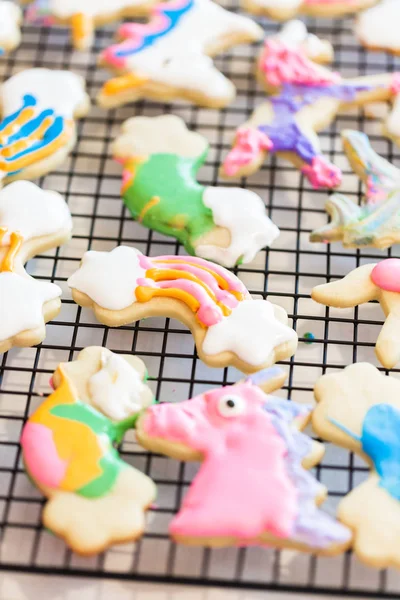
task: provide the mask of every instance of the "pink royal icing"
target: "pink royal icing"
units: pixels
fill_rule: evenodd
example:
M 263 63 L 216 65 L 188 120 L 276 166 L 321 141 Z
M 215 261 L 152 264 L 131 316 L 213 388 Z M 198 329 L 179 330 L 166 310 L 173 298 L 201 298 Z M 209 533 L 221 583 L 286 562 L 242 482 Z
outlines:
M 264 50 L 260 59 L 260 67 L 266 77 L 267 82 L 271 85 L 277 87 L 285 83 L 308 85 L 318 85 L 325 86 L 340 82 L 341 78 L 340 74 L 323 69 L 308 59 L 303 49 L 298 47 L 293 48 L 283 41 L 276 38 L 272 38 L 265 41 Z
M 53 488 L 59 487 L 66 473 L 68 462 L 60 459 L 53 438 L 53 434 L 51 430 L 45 426 L 37 423 L 29 422 L 25 425 L 21 438 L 21 445 L 24 451 L 24 459 L 28 471 L 32 478 L 44 485 Z
M 224 162 L 224 170 L 228 176 L 233 176 L 238 172 L 241 167 L 250 163 L 259 156 L 260 152 L 267 152 L 272 149 L 273 145 L 269 137 L 259 130 L 249 127 L 243 127 L 238 129 L 235 139 L 235 144 L 227 156 Z
M 276 431 L 269 415 L 262 409 L 267 397 L 260 389 L 250 384 L 245 383 L 237 386 L 215 390 L 176 405 L 162 404 L 149 409 L 144 424 L 145 432 L 150 436 L 184 444 L 201 453 L 204 458 L 201 467 L 184 500 L 181 510 L 170 525 L 170 531 L 173 535 L 202 537 L 213 536 L 231 536 L 250 543 L 266 529 L 277 537 L 286 538 L 290 536 L 297 513 L 297 493 L 285 470 L 284 458 L 287 450 L 283 440 Z M 220 412 L 227 397 L 238 398 L 243 404 L 243 412 L 233 417 L 225 416 Z
M 396 258 L 389 258 L 378 263 L 371 272 L 371 278 L 374 284 L 378 286 L 381 290 L 400 293 L 400 259 Z
M 318 155 L 313 157 L 311 165 L 306 164 L 301 168 L 301 172 L 305 175 L 311 184 L 315 189 L 319 189 L 321 187 L 326 187 L 331 188 L 336 187 L 342 182 L 342 174 L 340 169 L 328 161 L 321 155 Z

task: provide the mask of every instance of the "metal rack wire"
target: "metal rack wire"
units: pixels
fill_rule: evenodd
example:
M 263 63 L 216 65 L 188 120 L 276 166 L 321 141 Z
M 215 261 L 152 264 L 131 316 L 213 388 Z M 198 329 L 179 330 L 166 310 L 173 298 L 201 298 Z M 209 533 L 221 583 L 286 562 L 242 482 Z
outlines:
M 64 193 L 74 217 L 74 239 L 66 246 L 30 261 L 28 270 L 37 277 L 58 282 L 64 289 L 62 314 L 48 326 L 46 340 L 39 348 L 14 349 L 1 358 L 0 441 L 0 568 L 52 574 L 81 575 L 254 588 L 399 598 L 400 573 L 393 571 L 374 571 L 360 564 L 350 553 L 331 559 L 259 548 L 214 550 L 179 547 L 168 540 L 167 527 L 197 467 L 146 453 L 136 445 L 132 434 L 122 445 L 123 458 L 149 474 L 159 486 L 157 505 L 150 513 L 147 533 L 139 543 L 115 547 L 98 557 L 87 559 L 77 557 L 41 526 L 40 516 L 43 500 L 23 473 L 18 442 L 21 428 L 28 415 L 49 391 L 48 379 L 59 362 L 72 359 L 86 345 L 101 344 L 115 351 L 135 352 L 146 361 L 154 390 L 160 400 L 179 401 L 206 389 L 237 380 L 241 375 L 233 369 L 209 369 L 196 358 L 191 334 L 177 322 L 156 317 L 113 331 L 97 323 L 90 311 L 82 310 L 71 301 L 65 280 L 75 270 L 85 249 L 109 249 L 120 243 L 134 245 L 150 255 L 183 251 L 172 239 L 150 232 L 131 220 L 120 199 L 120 167 L 110 158 L 109 147 L 124 119 L 135 114 L 154 115 L 173 111 L 210 139 L 211 152 L 200 177 L 204 183 L 218 184 L 218 165 L 228 149 L 235 129 L 264 97 L 252 74 L 257 47 L 239 47 L 215 61 L 225 74 L 233 80 L 238 89 L 237 101 L 223 111 L 208 110 L 177 103 L 173 105 L 143 102 L 108 113 L 95 107 L 79 125 L 79 139 L 75 151 L 60 169 L 41 180 L 42 186 Z M 309 231 L 327 221 L 323 206 L 328 194 L 310 189 L 298 172 L 283 162 L 270 157 L 260 172 L 241 183 L 258 192 L 264 198 L 270 215 L 283 232 L 271 250 L 261 252 L 252 264 L 238 268 L 238 273 L 253 294 L 269 298 L 285 307 L 301 340 L 295 357 L 286 363 L 289 377 L 282 393 L 300 401 L 311 400 L 313 384 L 321 374 L 363 359 L 376 364 L 373 346 L 383 320 L 379 306 L 373 303 L 349 310 L 328 309 L 312 302 L 309 296 L 312 286 L 343 275 L 354 267 L 384 255 L 400 256 L 397 247 L 388 252 L 346 250 L 339 244 L 328 246 L 308 242 Z M 71 69 L 84 76 L 93 97 L 107 75 L 95 65 L 98 52 L 112 40 L 112 27 L 99 31 L 91 54 L 72 52 L 65 30 L 30 27 L 24 29 L 22 46 L 7 59 L 0 60 L 0 77 L 2 81 L 20 69 L 37 66 Z M 351 33 L 351 19 L 331 21 L 309 20 L 310 30 L 333 41 L 336 53 L 334 66 L 346 76 L 394 70 L 396 59 L 383 54 L 368 53 L 357 45 Z M 399 165 L 399 150 L 380 136 L 380 122 L 359 111 L 339 117 L 331 128 L 321 134 L 323 149 L 345 172 L 342 191 L 360 199 L 361 189 L 358 179 L 351 173 L 342 151 L 339 134 L 345 126 L 368 132 L 377 151 Z M 326 509 L 333 512 L 339 499 L 367 476 L 365 465 L 349 453 L 329 445 L 323 463 L 316 469 L 319 479 L 330 488 Z M 277 28 L 273 23 L 260 20 L 268 33 Z M 306 331 L 316 336 L 312 344 L 305 343 Z M 227 7 L 238 11 L 236 0 L 232 0 Z

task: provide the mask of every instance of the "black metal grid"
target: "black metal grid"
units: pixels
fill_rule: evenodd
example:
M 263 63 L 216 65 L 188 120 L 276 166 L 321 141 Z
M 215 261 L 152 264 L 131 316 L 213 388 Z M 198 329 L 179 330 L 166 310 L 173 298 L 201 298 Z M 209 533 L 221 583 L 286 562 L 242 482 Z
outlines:
M 21 463 L 18 441 L 23 423 L 49 390 L 48 379 L 59 362 L 72 359 L 82 347 L 99 343 L 115 351 L 135 352 L 147 362 L 156 397 L 174 401 L 185 399 L 202 390 L 237 380 L 240 374 L 233 369 L 209 369 L 196 358 L 191 334 L 175 321 L 157 318 L 113 331 L 97 323 L 90 311 L 82 310 L 72 302 L 65 282 L 86 249 L 110 249 L 120 243 L 134 245 L 150 255 L 182 251 L 174 240 L 152 233 L 132 221 L 119 198 L 120 168 L 110 157 L 109 147 L 124 119 L 135 114 L 154 115 L 172 111 L 182 116 L 190 127 L 208 136 L 212 149 L 200 176 L 204 183 L 218 184 L 218 168 L 227 151 L 235 129 L 265 97 L 252 76 L 257 46 L 240 47 L 217 59 L 217 64 L 239 89 L 236 102 L 221 111 L 201 109 L 179 103 L 169 104 L 143 102 L 108 113 L 95 107 L 78 126 L 79 140 L 73 154 L 60 169 L 39 183 L 64 194 L 72 210 L 75 228 L 73 241 L 61 248 L 29 262 L 29 271 L 37 277 L 58 282 L 64 289 L 64 302 L 60 317 L 48 326 L 46 340 L 40 347 L 11 351 L 1 358 L 0 439 L 0 568 L 39 573 L 92 576 L 252 588 L 399 598 L 400 574 L 394 571 L 374 571 L 360 564 L 350 552 L 333 560 L 257 548 L 216 550 L 179 548 L 168 540 L 167 527 L 197 467 L 143 452 L 129 435 L 122 446 L 122 457 L 154 478 L 160 490 L 156 509 L 150 512 L 148 531 L 140 543 L 118 546 L 97 557 L 85 559 L 73 555 L 62 542 L 43 529 L 39 520 L 43 500 L 26 478 Z M 341 276 L 356 266 L 384 255 L 400 255 L 396 247 L 389 252 L 344 250 L 340 244 L 329 246 L 308 243 L 309 231 L 327 221 L 323 207 L 327 193 L 310 189 L 300 174 L 287 164 L 270 157 L 259 173 L 241 182 L 264 197 L 269 214 L 280 227 L 282 234 L 271 250 L 261 252 L 251 265 L 242 266 L 237 272 L 253 294 L 268 297 L 286 308 L 301 340 L 295 357 L 286 363 L 289 376 L 283 392 L 300 401 L 311 399 L 313 384 L 321 374 L 363 359 L 376 364 L 373 348 L 383 317 L 378 305 L 373 303 L 349 310 L 328 309 L 312 302 L 309 296 L 312 286 Z M 85 76 L 90 94 L 94 97 L 107 74 L 96 67 L 96 54 L 112 40 L 112 27 L 99 31 L 91 54 L 72 52 L 65 30 L 30 27 L 24 29 L 22 47 L 0 62 L 1 80 L 21 69 L 36 66 L 71 69 Z M 395 70 L 396 59 L 387 55 L 368 53 L 357 45 L 351 33 L 351 19 L 331 21 L 309 20 L 310 30 L 333 41 L 336 53 L 334 66 L 346 76 Z M 361 184 L 351 172 L 342 152 L 339 133 L 346 126 L 367 131 L 379 153 L 399 164 L 399 150 L 380 136 L 379 121 L 359 111 L 339 117 L 331 128 L 321 134 L 323 149 L 345 171 L 342 191 L 361 199 Z M 328 445 L 326 457 L 315 473 L 330 488 L 326 509 L 333 512 L 338 500 L 367 475 L 365 465 L 347 452 Z M 308 330 L 316 336 L 312 345 L 305 345 L 303 336 Z M 260 19 L 267 32 L 275 31 L 277 25 Z M 226 7 L 238 10 L 235 0 Z

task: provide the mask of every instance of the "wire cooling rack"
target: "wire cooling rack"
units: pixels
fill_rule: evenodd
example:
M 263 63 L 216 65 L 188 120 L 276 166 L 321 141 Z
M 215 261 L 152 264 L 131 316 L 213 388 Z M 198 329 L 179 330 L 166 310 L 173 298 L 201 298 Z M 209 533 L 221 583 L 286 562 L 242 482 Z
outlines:
M 73 153 L 60 169 L 41 180 L 40 185 L 64 193 L 74 217 L 74 238 L 66 246 L 30 261 L 28 270 L 38 278 L 51 279 L 64 288 L 61 316 L 47 326 L 47 338 L 39 348 L 14 349 L 0 359 L 1 385 L 0 408 L 0 568 L 52 574 L 79 575 L 242 587 L 398 598 L 400 593 L 400 573 L 395 571 L 375 571 L 364 566 L 350 553 L 331 559 L 259 548 L 215 550 L 175 546 L 168 538 L 167 528 L 197 467 L 144 452 L 135 444 L 133 434 L 125 439 L 121 452 L 125 460 L 148 473 L 158 484 L 157 506 L 150 512 L 147 533 L 139 543 L 117 546 L 97 557 L 85 559 L 72 554 L 61 541 L 42 528 L 40 518 L 43 500 L 24 474 L 18 442 L 23 422 L 49 392 L 49 377 L 60 361 L 70 360 L 86 345 L 100 344 L 114 351 L 136 353 L 147 362 L 153 389 L 160 400 L 178 401 L 215 386 L 236 381 L 241 375 L 233 369 L 209 369 L 197 359 L 191 334 L 175 320 L 156 318 L 113 330 L 98 324 L 90 311 L 80 309 L 72 301 L 65 282 L 87 249 L 106 250 L 124 242 L 152 255 L 181 252 L 175 240 L 150 232 L 131 220 L 119 197 L 121 167 L 111 159 L 109 148 L 123 120 L 135 114 L 156 115 L 171 111 L 183 117 L 189 126 L 208 137 L 212 150 L 200 176 L 203 183 L 218 184 L 218 166 L 228 150 L 236 126 L 242 123 L 264 96 L 252 76 L 257 46 L 243 46 L 217 59 L 217 64 L 239 89 L 236 102 L 224 110 L 206 110 L 178 103 L 170 104 L 143 102 L 108 113 L 94 106 L 88 117 L 78 124 L 79 141 Z M 325 372 L 340 369 L 352 362 L 365 360 L 376 364 L 373 346 L 383 320 L 379 305 L 372 303 L 350 310 L 327 309 L 311 301 L 309 294 L 313 286 L 341 276 L 360 264 L 387 255 L 400 255 L 396 247 L 389 252 L 344 250 L 341 245 L 310 244 L 309 231 L 327 222 L 324 208 L 327 192 L 312 190 L 299 173 L 286 163 L 271 157 L 258 174 L 241 183 L 260 193 L 282 234 L 271 250 L 260 252 L 252 264 L 238 268 L 239 275 L 254 295 L 267 297 L 285 307 L 301 340 L 295 357 L 286 363 L 288 382 L 282 393 L 298 401 L 311 401 L 314 381 Z M 0 59 L 0 80 L 21 69 L 36 66 L 70 69 L 83 75 L 93 98 L 107 74 L 96 66 L 97 53 L 112 40 L 112 28 L 99 30 L 92 53 L 72 52 L 65 30 L 25 26 L 22 46 L 7 59 Z M 334 66 L 346 76 L 394 70 L 396 59 L 380 53 L 368 53 L 357 45 L 351 33 L 350 20 L 309 20 L 310 30 L 333 41 L 336 53 Z M 339 134 L 345 126 L 363 130 L 370 135 L 376 150 L 399 166 L 399 150 L 380 136 L 380 122 L 359 111 L 339 117 L 321 136 L 324 152 L 345 171 L 342 191 L 361 199 L 360 181 L 352 174 L 343 154 Z M 338 500 L 366 477 L 365 464 L 349 453 L 329 445 L 323 462 L 316 470 L 317 477 L 330 489 L 325 508 L 333 514 Z M 274 23 L 260 20 L 268 33 L 277 28 Z M 306 344 L 304 336 L 308 331 L 316 337 L 312 344 Z M 238 9 L 235 0 L 227 7 Z

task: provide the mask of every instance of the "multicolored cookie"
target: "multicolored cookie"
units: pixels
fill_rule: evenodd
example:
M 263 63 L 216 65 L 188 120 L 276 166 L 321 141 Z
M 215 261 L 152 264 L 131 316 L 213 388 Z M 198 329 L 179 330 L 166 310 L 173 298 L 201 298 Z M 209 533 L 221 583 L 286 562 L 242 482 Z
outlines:
M 400 54 L 400 43 L 397 25 L 400 19 L 400 3 L 396 0 L 381 0 L 377 5 L 364 12 L 357 18 L 355 26 L 355 33 L 361 44 L 372 50 L 382 50 L 390 52 L 394 54 Z
M 113 145 L 113 156 L 124 165 L 122 196 L 133 217 L 145 226 L 164 234 L 172 236 L 179 240 L 189 254 L 214 261 L 226 267 L 233 267 L 239 263 L 252 261 L 260 249 L 271 244 L 279 236 L 279 230 L 267 216 L 264 204 L 260 197 L 252 191 L 240 188 L 203 186 L 196 180 L 196 173 L 206 160 L 209 150 L 208 141 L 198 133 L 189 131 L 182 119 L 172 115 L 165 115 L 157 117 L 133 117 L 122 125 L 122 132 Z
M 378 300 L 386 316 L 386 319 L 375 346 L 376 355 L 383 366 L 388 369 L 392 368 L 400 361 L 400 258 L 389 258 L 378 263 L 366 264 L 351 271 L 347 276 L 340 280 L 315 287 L 311 295 L 314 300 L 324 305 L 342 308 L 353 307 L 372 300 Z
M 85 91 L 85 83 L 83 78 L 71 72 L 35 68 L 23 71 L 13 76 L 0 86 L 0 149 L 0 184 L 17 179 L 32 179 L 44 175 L 58 167 L 65 159 L 74 146 L 76 139 L 76 130 L 75 119 L 85 116 L 90 108 L 89 98 Z
M 399 440 L 400 418 L 400 381 L 393 377 L 384 376 L 373 365 L 366 363 L 359 363 L 348 366 L 342 371 L 322 376 L 315 385 L 315 395 L 318 405 L 312 416 L 313 427 L 320 437 L 355 452 L 365 459 L 371 470 L 368 478 L 342 499 L 338 508 L 338 519 L 354 531 L 354 550 L 359 559 L 371 566 L 381 569 L 393 566 L 400 568 L 400 553 L 398 541 L 400 536 L 400 496 L 399 459 L 400 455 Z
M 153 98 L 157 100 L 167 101 L 182 98 L 201 105 L 218 108 L 228 105 L 235 97 L 235 87 L 214 65 L 211 57 L 237 44 L 252 42 L 262 38 L 262 29 L 250 19 L 230 12 L 210 0 L 171 0 L 158 4 L 153 10 L 153 15 L 148 24 L 128 23 L 121 26 L 118 33 L 121 42 L 106 49 L 101 56 L 100 64 L 114 71 L 117 75 L 103 86 L 98 99 L 99 104 L 107 109 L 131 102 L 141 98 Z
M 60 298 L 62 291 L 57 285 L 37 280 L 27 274 L 23 265 L 31 258 L 49 249 L 56 248 L 70 239 L 72 230 L 72 222 L 69 210 L 64 200 L 58 193 L 42 190 L 31 182 L 21 181 L 11 184 L 0 191 L 0 287 L 1 309 L 0 336 L 0 352 L 6 352 L 12 347 L 30 347 L 42 342 L 46 335 L 45 324 L 56 316 L 61 308 Z
M 248 121 L 238 129 L 232 150 L 226 158 L 222 168 L 222 174 L 227 177 L 236 177 L 249 175 L 259 169 L 268 153 L 276 153 L 289 161 L 302 172 L 314 188 L 324 187 L 333 188 L 341 183 L 341 170 L 328 161 L 322 153 L 316 133 L 330 124 L 340 110 L 356 105 L 363 105 L 370 102 L 389 100 L 393 102 L 393 110 L 385 125 L 385 134 L 400 143 L 400 77 L 398 73 L 368 76 L 345 80 L 339 74 L 317 64 L 325 54 L 313 37 L 311 43 L 301 42 L 297 33 L 290 38 L 290 29 L 283 29 L 284 35 L 279 34 L 267 40 L 258 62 L 259 77 L 269 94 L 273 94 L 267 102 L 259 106 Z
M 96 28 L 115 21 L 125 17 L 134 17 L 146 15 L 157 0 L 84 0 L 84 2 L 77 0 L 22 0 L 26 3 L 30 3 L 27 13 L 27 20 L 34 23 L 43 22 L 48 25 L 67 25 L 71 30 L 73 44 L 76 49 L 83 50 L 90 48 L 93 42 Z
M 235 385 L 212 390 L 181 403 L 166 403 L 151 407 L 139 418 L 136 431 L 139 443 L 146 448 L 183 460 L 201 460 L 201 467 L 169 528 L 172 538 L 179 543 L 219 547 L 257 544 L 309 551 L 332 555 L 345 551 L 351 540 L 351 532 L 319 509 L 318 505 L 324 497 L 324 488 L 306 469 L 318 463 L 323 453 L 323 447 L 301 432 L 309 420 L 311 407 L 268 395 L 257 386 L 262 385 L 271 391 L 282 385 L 280 371 L 275 368 L 260 372 Z
M 370 7 L 380 0 L 243 0 L 243 5 L 245 9 L 252 13 L 260 15 L 265 15 L 273 19 L 282 21 L 293 18 L 299 14 L 316 17 L 324 17 L 333 18 L 355 13 Z
M 89 347 L 82 351 L 75 362 L 60 364 L 52 378 L 55 390 L 32 414 L 22 432 L 21 441 L 23 460 L 30 478 L 47 498 L 43 514 L 43 524 L 62 539 L 76 552 L 86 555 L 101 552 L 111 544 L 130 541 L 138 538 L 143 532 L 145 524 L 144 513 L 156 497 L 156 488 L 151 479 L 121 459 L 115 446 L 121 442 L 126 431 L 133 427 L 139 412 L 153 402 L 153 395 L 146 383 L 146 369 L 142 360 L 130 355 L 117 355 L 101 347 Z
M 21 9 L 14 3 L 8 0 L 0 0 L 0 55 L 13 50 L 20 44 L 21 36 L 20 27 L 23 17 Z
M 120 246 L 109 252 L 88 251 L 84 254 L 80 268 L 67 280 L 74 300 L 81 306 L 92 308 L 98 321 L 111 327 L 116 327 L 154 316 L 164 316 L 178 319 L 189 327 L 193 334 L 199 356 L 207 364 L 214 367 L 234 366 L 244 372 L 254 372 L 293 355 L 297 347 L 297 334 L 287 325 L 288 317 L 284 309 L 265 300 L 253 300 L 243 283 L 233 274 L 222 267 L 197 257 L 173 256 L 146 257 L 133 247 Z
M 341 241 L 345 247 L 363 248 L 372 246 L 377 248 L 384 249 L 400 242 L 400 170 L 378 155 L 372 148 L 366 134 L 356 131 L 346 130 L 341 133 L 344 150 L 352 168 L 366 186 L 366 192 L 361 205 L 358 205 L 356 199 L 352 199 L 342 194 L 336 193 L 330 196 L 325 205 L 326 209 L 332 220 L 326 225 L 314 231 L 310 236 L 310 240 L 314 242 L 327 242 Z

